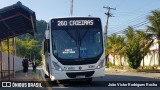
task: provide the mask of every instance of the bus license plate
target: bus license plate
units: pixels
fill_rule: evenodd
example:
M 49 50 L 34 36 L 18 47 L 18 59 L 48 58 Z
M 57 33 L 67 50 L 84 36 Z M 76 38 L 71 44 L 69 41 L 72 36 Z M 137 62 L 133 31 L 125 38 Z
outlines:
M 76 76 L 76 78 L 85 78 L 85 76 L 83 75 L 80 75 Z

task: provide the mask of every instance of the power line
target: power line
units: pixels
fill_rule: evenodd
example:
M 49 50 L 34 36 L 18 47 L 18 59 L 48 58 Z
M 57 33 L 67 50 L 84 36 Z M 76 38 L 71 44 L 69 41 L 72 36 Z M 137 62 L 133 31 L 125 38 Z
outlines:
M 139 23 L 132 26 L 133 28 L 137 28 L 147 24 L 150 22 L 147 20 L 144 21 Z M 110 35 L 123 33 L 123 32 L 127 30 L 129 28 L 125 28 L 125 29 L 115 32 L 111 34 Z
M 135 28 L 148 24 L 150 22 L 147 20 L 144 21 L 134 25 L 131 26 L 134 28 Z M 115 32 L 116 33 L 121 33 L 127 29 L 126 27 L 125 29 L 123 29 L 119 31 Z M 113 33 L 112 32 L 112 34 L 113 34 Z
M 139 23 L 132 26 L 132 27 L 136 27 L 149 23 L 149 21 L 147 20 L 144 21 Z
M 113 29 L 119 29 L 127 26 L 125 25 L 127 24 L 132 23 L 138 20 L 143 17 L 144 17 L 144 15 L 146 16 L 146 14 L 145 14 L 139 16 L 138 16 L 132 19 L 125 21 L 125 24 L 124 23 L 120 25 L 117 25 L 111 29 L 115 28 Z
M 145 16 L 143 15 L 147 16 L 145 15 L 152 12 L 150 11 L 148 12 L 147 12 L 141 15 L 134 18 L 130 20 L 125 21 L 125 23 L 126 23 L 129 24 L 127 23 L 132 23 L 138 20 L 143 17 Z M 121 24 L 123 25 L 117 25 L 114 27 L 111 28 L 113 29 L 119 29 L 127 26 L 125 25 L 127 24 Z M 160 9 L 160 8 L 155 9 L 158 10 Z M 135 26 L 135 25 L 134 24 L 134 26 Z

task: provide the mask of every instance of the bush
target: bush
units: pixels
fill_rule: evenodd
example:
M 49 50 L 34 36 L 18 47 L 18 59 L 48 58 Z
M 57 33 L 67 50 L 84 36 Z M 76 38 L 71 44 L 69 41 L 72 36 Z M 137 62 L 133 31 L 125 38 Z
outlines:
M 40 65 L 41 63 L 41 61 L 37 59 L 36 61 L 37 65 Z
M 114 65 L 110 62 L 107 62 L 106 65 L 107 68 L 112 67 Z

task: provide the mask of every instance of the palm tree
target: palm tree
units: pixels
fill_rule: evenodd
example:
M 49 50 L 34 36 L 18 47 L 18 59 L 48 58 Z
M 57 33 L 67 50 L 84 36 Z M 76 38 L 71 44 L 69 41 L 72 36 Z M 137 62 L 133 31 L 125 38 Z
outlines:
M 159 57 L 159 66 L 160 64 L 160 10 L 155 10 L 151 11 L 152 15 L 148 16 L 148 19 L 151 24 L 151 26 L 147 26 L 148 30 L 147 28 L 147 31 L 151 31 L 154 36 L 156 36 L 157 40 L 158 38 L 159 49 L 158 47 Z
M 144 57 L 149 51 L 149 47 L 152 45 L 153 41 L 154 40 L 150 40 L 150 38 L 148 38 L 146 33 L 143 31 L 135 31 L 134 28 L 130 27 L 128 27 L 128 30 L 126 30 L 126 54 L 128 58 L 128 62 L 130 67 L 134 69 L 137 69 L 140 65 L 141 61 Z
M 112 55 L 113 57 L 113 65 L 115 65 L 115 54 L 116 54 L 115 50 L 114 46 L 115 47 L 116 38 L 116 34 L 111 35 L 113 36 L 107 37 L 107 44 L 106 53 L 107 55 L 106 56 Z
M 113 36 L 108 37 L 107 42 L 107 49 L 106 47 L 107 57 L 110 53 L 112 55 L 114 59 L 113 58 L 113 63 L 115 66 L 115 55 L 120 55 L 120 63 L 121 61 L 121 57 L 124 51 L 123 47 L 125 46 L 124 43 L 124 37 L 120 36 L 118 36 L 115 34 L 111 35 Z M 122 63 L 121 64 L 122 66 Z
M 125 42 L 125 38 L 121 36 L 119 36 L 119 41 L 118 39 L 119 43 L 118 41 L 119 46 L 118 44 L 119 48 L 118 53 L 120 56 L 120 65 L 123 66 L 122 61 L 122 56 L 125 57 L 126 56 L 125 53 L 126 47 Z

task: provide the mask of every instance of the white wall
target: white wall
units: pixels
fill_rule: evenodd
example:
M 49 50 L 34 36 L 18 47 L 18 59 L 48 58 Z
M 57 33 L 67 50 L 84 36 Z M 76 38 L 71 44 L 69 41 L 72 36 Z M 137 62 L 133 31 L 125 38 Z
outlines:
M 158 52 L 158 45 L 157 41 L 159 40 L 155 39 L 151 47 L 150 48 L 150 53 L 147 54 L 144 58 L 141 63 L 141 66 L 144 66 L 142 65 L 147 66 L 158 66 L 159 63 L 158 58 L 159 57 Z M 120 60 L 120 55 L 115 55 L 115 65 L 118 65 L 116 66 L 121 65 Z M 122 61 L 122 65 L 124 66 L 128 66 L 127 58 L 126 58 L 122 56 L 121 61 Z M 113 65 L 114 61 L 114 57 L 112 55 L 108 55 L 110 56 L 108 57 L 109 59 L 109 63 L 110 61 Z
M 20 70 L 23 70 L 23 67 L 22 67 L 22 60 L 24 59 L 20 57 L 14 56 L 14 58 L 15 60 L 14 60 L 15 65 L 14 65 L 15 66 L 15 71 L 20 71 Z M 3 70 L 8 70 L 8 54 L 7 53 L 4 53 L 4 52 L 2 53 L 2 68 Z M 10 70 L 13 70 L 13 55 L 10 55 Z M 1 67 L 0 68 L 1 68 Z M 1 70 L 1 69 L 0 70 Z
M 151 51 L 151 52 L 147 54 L 141 62 L 141 66 L 143 66 L 144 63 L 144 66 L 158 66 L 159 62 L 158 59 L 158 51 Z M 115 55 L 115 65 L 120 66 L 121 64 L 120 60 L 120 56 L 119 55 Z M 124 66 L 128 66 L 127 58 L 123 57 L 121 57 L 122 65 Z M 114 59 L 112 55 L 109 55 L 109 63 L 110 61 L 113 65 L 114 62 Z

